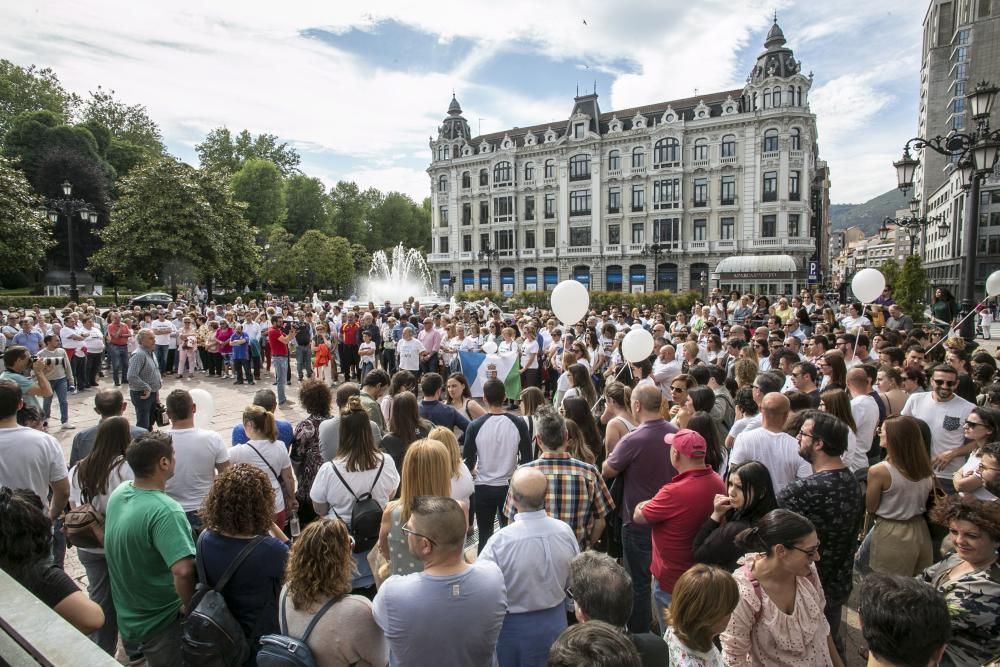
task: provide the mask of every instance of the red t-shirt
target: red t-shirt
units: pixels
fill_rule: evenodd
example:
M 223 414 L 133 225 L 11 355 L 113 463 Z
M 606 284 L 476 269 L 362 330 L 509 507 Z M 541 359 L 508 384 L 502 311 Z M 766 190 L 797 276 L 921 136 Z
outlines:
M 108 325 L 107 331 L 110 343 L 114 345 L 127 345 L 129 335 L 131 331 L 128 325 L 122 323 L 116 324 L 112 323 Z
M 671 482 L 663 486 L 651 500 L 642 507 L 642 515 L 651 526 L 653 547 L 651 571 L 659 583 L 660 589 L 671 593 L 678 578 L 694 564 L 692 549 L 694 539 L 706 519 L 712 514 L 715 494 L 726 494 L 726 487 L 720 476 L 706 465 L 703 470 L 686 471 L 675 476 Z
M 284 335 L 280 328 L 273 325 L 268 330 L 267 337 L 270 351 L 272 356 L 288 356 L 288 348 L 287 344 L 278 339 Z
M 341 336 L 342 340 L 345 345 L 358 345 L 359 343 L 358 337 L 359 331 L 359 325 L 355 323 L 350 324 L 344 324 L 341 328 Z

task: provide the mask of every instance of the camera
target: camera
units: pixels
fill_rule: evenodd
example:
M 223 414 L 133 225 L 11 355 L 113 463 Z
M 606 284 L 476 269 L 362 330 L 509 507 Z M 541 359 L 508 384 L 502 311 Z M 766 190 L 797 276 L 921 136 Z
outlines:
M 305 328 L 305 323 L 301 321 L 287 321 L 282 324 L 282 330 L 286 335 L 292 330 L 299 330 Z

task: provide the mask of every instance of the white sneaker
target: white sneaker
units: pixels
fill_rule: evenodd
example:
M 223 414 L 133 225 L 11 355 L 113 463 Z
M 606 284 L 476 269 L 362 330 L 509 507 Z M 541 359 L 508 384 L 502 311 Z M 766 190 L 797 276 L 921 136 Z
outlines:
M 70 430 L 75 429 L 75 426 L 67 422 L 68 423 L 63 423 L 60 428 L 60 430 Z

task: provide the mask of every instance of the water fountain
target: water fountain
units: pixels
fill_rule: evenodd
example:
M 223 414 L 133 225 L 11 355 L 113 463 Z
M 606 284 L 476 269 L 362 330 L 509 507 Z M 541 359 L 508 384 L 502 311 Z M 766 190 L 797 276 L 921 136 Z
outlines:
M 367 301 L 379 303 L 387 300 L 394 304 L 399 304 L 412 297 L 423 303 L 437 303 L 443 300 L 432 288 L 433 284 L 432 275 L 422 254 L 417 249 L 404 247 L 401 243 L 392 249 L 391 256 L 384 251 L 378 251 L 373 254 L 367 285 L 362 286 L 362 293 L 367 292 Z

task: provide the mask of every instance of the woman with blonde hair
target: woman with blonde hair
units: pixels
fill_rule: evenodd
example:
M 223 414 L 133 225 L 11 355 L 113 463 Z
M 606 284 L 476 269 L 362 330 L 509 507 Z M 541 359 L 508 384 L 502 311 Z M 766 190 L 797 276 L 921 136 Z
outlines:
M 450 497 L 461 503 L 469 505 L 469 500 L 474 492 L 474 483 L 471 473 L 462 458 L 462 453 L 453 430 L 439 426 L 431 430 L 427 438 L 440 442 L 446 446 L 449 452 L 451 487 Z
M 352 555 L 352 539 L 345 524 L 335 519 L 322 518 L 305 527 L 291 549 L 285 574 L 285 584 L 279 601 L 279 615 L 282 633 L 302 638 L 311 623 L 313 629 L 304 640 L 322 667 L 356 665 L 367 667 L 385 667 L 389 658 L 388 643 L 374 619 L 371 602 L 363 596 L 351 594 L 355 565 Z M 265 638 L 265 651 L 269 641 Z
M 933 563 L 931 537 L 924 516 L 929 495 L 934 485 L 934 473 L 917 419 L 907 416 L 887 417 L 880 430 L 880 444 L 886 451 L 886 460 L 869 467 L 866 494 L 866 508 L 870 516 L 874 516 L 874 525 L 865 538 L 859 553 L 859 561 L 864 568 L 865 554 L 870 554 L 868 566 L 874 571 L 908 577 L 916 576 Z
M 286 444 L 278 439 L 277 427 L 274 415 L 260 406 L 249 406 L 244 411 L 242 419 L 248 442 L 233 446 L 230 450 L 230 460 L 232 465 L 247 463 L 258 468 L 268 476 L 274 493 L 274 521 L 280 527 L 284 527 L 288 512 L 297 510 L 298 503 L 295 497 L 295 480 L 292 473 L 291 462 Z
M 668 646 L 670 667 L 724 667 L 721 654 L 714 644 L 715 638 L 725 630 L 733 612 L 740 600 L 739 589 L 732 575 L 720 568 L 704 564 L 696 564 L 681 575 L 674 587 L 671 601 L 664 620 L 667 626 L 664 638 Z
M 420 496 L 437 496 L 450 497 L 452 473 L 451 455 L 446 445 L 437 440 L 421 439 L 411 444 L 403 464 L 399 499 L 388 502 L 383 512 L 377 550 L 389 565 L 388 575 L 404 575 L 422 571 L 423 563 L 408 550 L 407 537 L 402 527 L 409 518 L 413 499 Z
M 573 458 L 583 461 L 592 465 L 596 464 L 596 458 L 586 442 L 583 432 L 577 423 L 570 419 L 565 419 L 565 423 L 567 431 L 567 438 L 568 442 L 567 453 Z
M 758 364 L 756 359 L 744 358 L 740 358 L 735 363 L 733 367 L 734 378 L 738 388 L 751 387 L 759 371 Z M 743 348 L 745 351 L 749 346 Z

